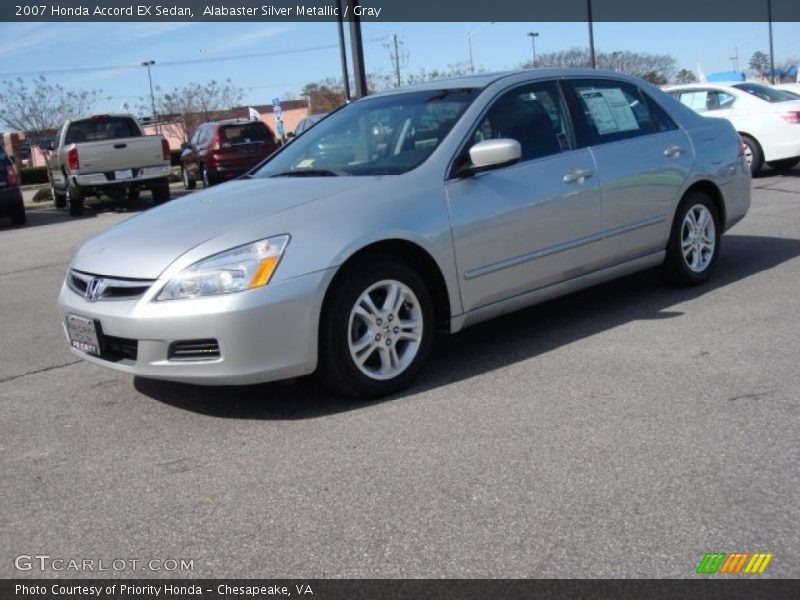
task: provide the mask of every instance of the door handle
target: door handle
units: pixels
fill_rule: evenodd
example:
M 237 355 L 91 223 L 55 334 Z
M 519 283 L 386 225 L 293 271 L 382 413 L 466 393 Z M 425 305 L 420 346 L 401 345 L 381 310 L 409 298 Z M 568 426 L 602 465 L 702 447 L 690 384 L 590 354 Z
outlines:
M 683 150 L 680 146 L 674 145 L 669 145 L 664 151 L 664 156 L 673 158 L 678 157 L 682 154 Z
M 577 169 L 572 172 L 564 175 L 562 179 L 564 183 L 574 183 L 581 184 L 587 179 L 593 176 L 593 170 L 587 170 Z

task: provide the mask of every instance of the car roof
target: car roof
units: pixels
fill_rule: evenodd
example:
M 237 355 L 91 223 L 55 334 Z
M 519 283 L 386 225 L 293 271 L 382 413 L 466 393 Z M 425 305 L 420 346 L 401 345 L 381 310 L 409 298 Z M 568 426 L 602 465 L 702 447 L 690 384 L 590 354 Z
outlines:
M 529 75 L 531 79 L 573 77 L 612 77 L 627 81 L 638 81 L 625 74 L 609 70 L 582 68 L 537 68 L 535 69 L 521 69 L 510 71 L 495 72 L 439 79 L 393 89 L 371 95 L 372 97 L 420 91 L 431 91 L 447 89 L 483 89 L 500 80 L 521 75 Z
M 685 84 L 669 85 L 664 87 L 665 91 L 700 89 L 706 89 L 710 87 L 714 88 L 733 89 L 737 90 L 741 92 L 742 90 L 735 86 L 742 84 L 753 83 L 757 83 L 759 82 L 737 81 L 731 82 L 700 82 Z

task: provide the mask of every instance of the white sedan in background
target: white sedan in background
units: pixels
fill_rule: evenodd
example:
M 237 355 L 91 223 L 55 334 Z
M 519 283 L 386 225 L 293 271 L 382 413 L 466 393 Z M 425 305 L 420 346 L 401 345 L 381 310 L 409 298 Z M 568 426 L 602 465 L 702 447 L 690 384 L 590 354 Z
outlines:
M 792 92 L 752 82 L 729 83 L 731 84 L 701 83 L 667 87 L 666 91 L 685 105 L 706 116 L 729 119 L 739 133 L 745 146 L 745 156 L 753 174 L 759 173 L 765 162 L 775 169 L 781 171 L 789 170 L 800 161 L 800 99 Z

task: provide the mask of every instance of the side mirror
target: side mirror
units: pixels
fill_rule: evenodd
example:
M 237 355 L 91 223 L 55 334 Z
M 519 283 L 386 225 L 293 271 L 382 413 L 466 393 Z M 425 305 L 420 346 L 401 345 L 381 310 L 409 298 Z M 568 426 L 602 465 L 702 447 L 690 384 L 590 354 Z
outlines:
M 519 161 L 521 157 L 521 146 L 517 140 L 506 138 L 487 140 L 474 144 L 469 150 L 470 163 L 465 165 L 458 171 L 458 176 L 465 177 L 473 175 L 477 173 L 511 165 Z
M 191 144 L 187 142 L 183 142 L 180 147 L 182 151 L 184 151 L 191 148 Z

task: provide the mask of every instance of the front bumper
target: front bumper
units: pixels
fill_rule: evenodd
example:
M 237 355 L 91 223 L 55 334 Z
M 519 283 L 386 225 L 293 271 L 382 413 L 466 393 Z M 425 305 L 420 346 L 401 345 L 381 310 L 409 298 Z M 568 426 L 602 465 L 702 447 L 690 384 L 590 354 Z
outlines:
M 334 271 L 328 270 L 269 284 L 262 288 L 221 296 L 197 299 L 156 302 L 151 301 L 166 282 L 158 280 L 144 296 L 136 300 L 103 300 L 90 303 L 64 283 L 59 298 L 59 312 L 66 335 L 65 315 L 72 314 L 94 319 L 100 326 L 103 335 L 135 341 L 138 351 L 135 359 L 110 360 L 89 355 L 72 348 L 74 354 L 93 363 L 137 376 L 204 385 L 234 385 L 260 383 L 310 374 L 316 369 L 318 324 L 323 295 Z M 173 341 L 215 339 L 219 343 L 220 357 L 212 360 L 168 360 L 168 348 Z

